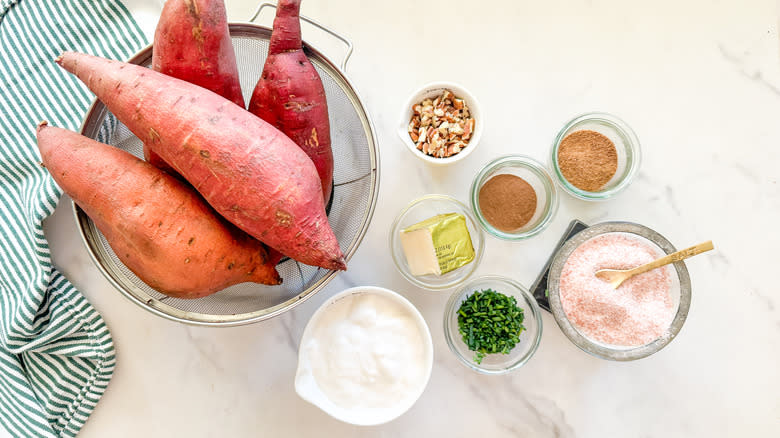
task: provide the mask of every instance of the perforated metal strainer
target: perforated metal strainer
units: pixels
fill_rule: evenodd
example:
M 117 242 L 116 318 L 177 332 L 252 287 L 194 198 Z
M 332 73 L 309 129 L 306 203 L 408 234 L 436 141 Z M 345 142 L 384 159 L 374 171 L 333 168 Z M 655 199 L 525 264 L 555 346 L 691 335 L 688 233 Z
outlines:
M 168 297 L 149 287 L 123 265 L 89 217 L 74 203 L 74 212 L 82 238 L 92 258 L 110 282 L 135 303 L 156 314 L 176 321 L 199 325 L 218 326 L 240 325 L 263 320 L 283 313 L 318 292 L 335 276 L 336 272 L 302 264 L 290 259 L 280 263 L 278 269 L 285 282 L 280 286 L 267 286 L 251 283 L 239 284 L 204 298 L 189 300 Z M 378 192 L 378 155 L 375 132 L 370 119 L 359 97 L 339 68 L 305 42 L 306 53 L 322 79 L 329 108 L 333 152 L 335 161 L 333 198 L 328 218 L 348 261 L 353 255 L 366 232 L 374 210 Z M 247 103 L 263 68 L 271 32 L 268 28 L 249 23 L 229 24 L 236 55 L 242 89 Z M 123 149 L 142 158 L 142 143 L 96 99 L 88 113 L 82 127 L 82 134 Z M 150 67 L 152 58 L 152 47 L 148 46 L 128 62 Z M 322 28 L 347 43 L 348 51 L 341 66 L 345 66 L 352 47 L 347 40 Z

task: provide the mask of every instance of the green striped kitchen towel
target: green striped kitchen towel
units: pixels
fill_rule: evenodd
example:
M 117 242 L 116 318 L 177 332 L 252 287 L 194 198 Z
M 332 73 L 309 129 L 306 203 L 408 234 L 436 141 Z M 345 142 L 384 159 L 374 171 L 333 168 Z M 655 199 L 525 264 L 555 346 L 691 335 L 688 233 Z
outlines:
M 89 303 L 52 265 L 49 248 L 42 229 L 42 220 L 52 214 L 62 193 L 42 166 L 36 144 L 35 127 L 40 120 L 47 120 L 54 126 L 77 130 L 94 96 L 76 79 L 54 64 L 53 59 L 65 50 L 75 50 L 125 61 L 146 44 L 143 34 L 119 0 L 0 0 L 0 423 L 11 435 L 43 437 L 75 436 L 82 427 L 106 388 L 115 368 L 115 354 L 111 336 L 101 317 Z

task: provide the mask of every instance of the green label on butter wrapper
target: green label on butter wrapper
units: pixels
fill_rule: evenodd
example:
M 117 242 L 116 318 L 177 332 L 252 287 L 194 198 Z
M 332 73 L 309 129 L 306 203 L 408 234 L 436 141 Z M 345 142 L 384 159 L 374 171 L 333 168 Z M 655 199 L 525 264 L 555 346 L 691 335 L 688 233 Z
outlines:
M 428 228 L 430 232 L 440 269 L 442 274 L 452 271 L 469 263 L 473 260 L 475 255 L 465 218 L 462 214 L 451 213 L 438 215 L 404 229 L 404 233 L 424 228 Z

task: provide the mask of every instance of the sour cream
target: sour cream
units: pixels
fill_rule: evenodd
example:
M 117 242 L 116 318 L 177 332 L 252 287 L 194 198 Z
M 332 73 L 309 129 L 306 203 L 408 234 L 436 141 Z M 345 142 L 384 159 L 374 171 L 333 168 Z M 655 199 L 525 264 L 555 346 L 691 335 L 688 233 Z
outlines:
M 432 365 L 432 345 L 428 329 L 418 311 L 400 295 L 385 289 L 365 287 L 346 291 L 333 298 L 315 313 L 305 331 L 300 347 L 296 389 L 302 397 L 338 419 L 356 424 L 377 424 L 391 420 L 407 410 L 421 394 L 428 380 Z

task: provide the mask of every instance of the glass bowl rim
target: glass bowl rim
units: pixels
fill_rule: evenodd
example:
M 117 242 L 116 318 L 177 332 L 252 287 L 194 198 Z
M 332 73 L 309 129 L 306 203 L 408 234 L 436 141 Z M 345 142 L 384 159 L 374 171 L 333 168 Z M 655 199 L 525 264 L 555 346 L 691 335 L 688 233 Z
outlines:
M 510 278 L 498 275 L 484 275 L 473 279 L 451 294 L 445 306 L 443 321 L 445 340 L 450 350 L 459 361 L 473 370 L 483 374 L 492 375 L 499 375 L 507 373 L 519 368 L 529 361 L 540 345 L 543 329 L 543 322 L 540 307 L 530 291 L 520 283 Z M 456 339 L 451 335 L 450 318 L 456 310 L 455 307 L 460 298 L 466 293 L 468 289 L 486 281 L 497 281 L 511 286 L 530 303 L 531 313 L 535 322 L 537 332 L 528 351 L 509 366 L 501 369 L 495 370 L 486 369 L 479 364 L 474 363 L 470 358 L 463 356 L 457 349 L 455 345 Z
M 641 145 L 638 138 L 632 128 L 620 118 L 612 114 L 604 112 L 589 112 L 578 115 L 565 124 L 558 133 L 553 142 L 550 155 L 551 168 L 556 176 L 556 179 L 563 189 L 577 198 L 592 201 L 603 201 L 624 190 L 630 183 L 640 167 L 642 159 Z M 613 187 L 607 190 L 596 192 L 592 192 L 580 189 L 569 183 L 560 171 L 557 158 L 559 146 L 565 135 L 571 128 L 580 123 L 593 120 L 610 126 L 622 134 L 629 143 L 628 147 L 632 152 L 633 157 L 630 167 L 623 178 Z
M 446 290 L 460 285 L 474 274 L 479 265 L 483 256 L 485 243 L 484 232 L 468 207 L 464 204 L 452 196 L 441 194 L 427 194 L 413 200 L 402 209 L 396 216 L 390 228 L 389 241 L 391 256 L 395 266 L 402 276 L 416 286 L 429 290 Z M 440 285 L 427 283 L 420 280 L 402 267 L 401 256 L 394 249 L 394 244 L 401 220 L 411 209 L 419 204 L 429 200 L 433 200 L 450 202 L 458 206 L 463 212 L 467 219 L 474 224 L 474 228 L 477 232 L 478 246 L 475 250 L 475 256 L 471 263 L 470 271 L 461 278 Z M 473 247 L 474 236 L 471 236 Z
M 666 333 L 652 342 L 637 347 L 616 349 L 590 340 L 578 331 L 565 315 L 559 296 L 560 274 L 564 265 L 573 251 L 585 242 L 600 235 L 611 233 L 626 233 L 633 234 L 648 240 L 661 249 L 664 253 L 669 254 L 676 251 L 675 247 L 659 233 L 645 226 L 636 223 L 623 221 L 609 221 L 595 224 L 576 234 L 562 245 L 555 254 L 549 269 L 547 289 L 550 309 L 556 322 L 567 338 L 579 348 L 587 353 L 599 358 L 616 361 L 630 361 L 643 358 L 653 354 L 668 345 L 679 333 L 687 317 L 691 303 L 691 286 L 689 274 L 683 260 L 673 263 L 680 287 L 680 298 L 677 311 Z
M 546 167 L 541 163 L 530 156 L 519 154 L 501 155 L 485 164 L 472 181 L 470 192 L 470 199 L 471 209 L 483 229 L 493 236 L 503 240 L 515 241 L 527 239 L 540 233 L 551 223 L 557 211 L 559 203 L 556 185 Z M 484 217 L 478 207 L 479 203 L 478 195 L 485 178 L 489 173 L 497 169 L 515 165 L 531 170 L 539 179 L 547 190 L 548 208 L 546 213 L 535 227 L 520 233 L 510 233 L 502 231 L 492 226 Z

